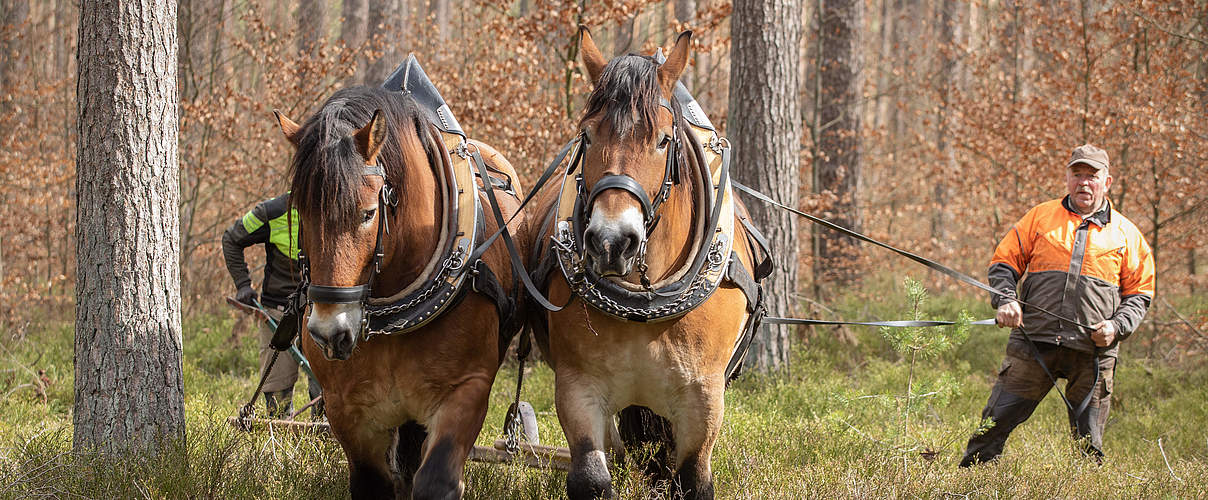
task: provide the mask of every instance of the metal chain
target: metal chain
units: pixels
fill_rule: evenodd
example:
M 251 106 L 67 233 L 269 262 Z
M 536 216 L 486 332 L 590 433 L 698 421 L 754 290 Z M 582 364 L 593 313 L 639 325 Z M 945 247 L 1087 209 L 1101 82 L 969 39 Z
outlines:
M 597 308 L 619 316 L 627 316 L 656 317 L 679 312 L 685 308 L 684 304 L 697 295 L 697 298 L 703 298 L 704 293 L 702 289 L 711 285 L 708 275 L 719 268 L 726 260 L 720 255 L 722 240 L 715 240 L 709 249 L 708 263 L 685 290 L 673 301 L 655 308 L 638 308 L 622 305 L 606 295 L 592 283 L 588 282 L 586 273 L 575 253 L 570 251 L 571 245 L 568 241 L 555 241 L 559 244 L 553 246 L 562 257 L 572 263 L 572 267 L 575 271 L 568 281 L 575 293 Z M 569 232 L 564 232 L 562 236 L 568 236 Z

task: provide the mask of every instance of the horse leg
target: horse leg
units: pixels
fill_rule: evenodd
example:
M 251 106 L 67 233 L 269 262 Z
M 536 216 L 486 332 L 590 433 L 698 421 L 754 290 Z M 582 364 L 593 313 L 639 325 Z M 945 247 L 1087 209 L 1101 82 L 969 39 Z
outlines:
M 680 408 L 672 424 L 672 430 L 675 438 L 676 470 L 673 497 L 697 500 L 715 498 L 711 470 L 711 459 L 712 451 L 722 425 L 724 406 L 724 381 L 720 379 L 713 383 L 705 383 L 692 389 L 687 396 L 680 401 Z
M 605 498 L 612 498 L 611 480 L 604 448 L 606 440 L 613 441 L 615 428 L 599 397 L 577 387 L 570 387 L 577 384 L 556 382 L 555 387 L 556 408 L 562 428 L 569 444 L 571 459 L 571 466 L 567 478 L 566 494 L 571 500 Z
M 414 476 L 413 499 L 460 499 L 464 490 L 463 476 L 465 463 L 486 417 L 488 397 L 492 380 L 489 376 L 470 379 L 457 387 L 444 401 L 429 421 L 427 439 L 424 443 L 422 461 Z
M 410 499 L 414 483 L 414 476 L 420 465 L 422 447 L 427 435 L 426 429 L 417 423 L 412 421 L 400 426 L 397 430 L 397 443 L 395 448 L 400 497 Z
M 363 421 L 359 427 L 350 427 L 337 430 L 340 420 L 339 416 L 329 408 L 329 419 L 333 426 L 333 431 L 343 448 L 348 459 L 349 469 L 349 486 L 350 494 L 353 499 L 368 498 L 395 498 L 397 493 L 392 463 L 398 437 L 396 429 L 370 429 Z

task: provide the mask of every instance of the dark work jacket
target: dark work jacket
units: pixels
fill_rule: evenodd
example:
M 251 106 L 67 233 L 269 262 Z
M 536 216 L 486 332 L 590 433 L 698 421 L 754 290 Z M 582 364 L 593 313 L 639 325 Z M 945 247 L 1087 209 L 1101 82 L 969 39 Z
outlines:
M 988 272 L 989 284 L 1009 297 L 1018 297 L 1024 301 L 1087 325 L 1093 325 L 1109 319 L 1115 323 L 1118 340 L 1124 340 L 1137 328 L 1147 311 L 1155 292 L 1155 267 L 1150 248 L 1138 228 L 1106 202 L 1104 209 L 1084 218 L 1071 208 L 1067 198 L 1045 202 L 1031 209 L 1007 234 L 997 247 Z M 1089 331 L 1023 305 L 1023 326 L 1012 331 L 1012 340 L 1023 341 L 1025 332 L 1033 341 L 1054 344 L 1085 352 L 1095 352 L 1096 348 Z M 992 304 L 996 309 L 1009 299 L 993 295 Z M 1112 345 L 1101 353 L 1113 357 L 1118 353 L 1118 345 Z
M 298 250 L 298 229 L 300 222 L 296 211 L 290 207 L 288 193 L 260 203 L 225 231 L 222 240 L 225 263 L 237 288 L 252 285 L 244 255 L 244 248 L 263 243 L 266 253 L 266 262 L 260 301 L 267 307 L 280 307 L 285 305 L 288 297 L 297 287 L 300 280 L 300 271 L 297 264 Z

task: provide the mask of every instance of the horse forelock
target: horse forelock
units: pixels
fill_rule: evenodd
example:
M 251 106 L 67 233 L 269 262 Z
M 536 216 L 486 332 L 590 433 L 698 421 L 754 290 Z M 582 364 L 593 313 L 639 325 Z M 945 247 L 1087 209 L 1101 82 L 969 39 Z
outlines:
M 319 110 L 304 123 L 299 132 L 300 138 L 290 169 L 292 200 L 303 218 L 319 225 L 315 228 L 321 235 L 350 230 L 360 223 L 359 189 L 367 180 L 364 176 L 365 160 L 357 149 L 353 134 L 369 122 L 375 110 L 381 110 L 386 133 L 385 140 L 377 158 L 377 164 L 384 168 L 388 182 L 404 195 L 404 144 L 421 146 L 430 162 L 436 149 L 426 128 L 430 120 L 409 95 L 366 86 L 343 89 L 332 95 Z M 403 140 L 407 135 L 414 140 Z
M 598 118 L 610 124 L 612 133 L 619 138 L 632 138 L 641 141 L 651 141 L 656 130 L 658 112 L 660 107 L 661 89 L 658 77 L 659 65 L 652 57 L 630 54 L 615 58 L 606 65 L 589 97 L 584 117 L 580 122 L 581 128 L 587 122 Z M 682 124 L 682 117 L 672 96 L 672 113 L 677 124 Z

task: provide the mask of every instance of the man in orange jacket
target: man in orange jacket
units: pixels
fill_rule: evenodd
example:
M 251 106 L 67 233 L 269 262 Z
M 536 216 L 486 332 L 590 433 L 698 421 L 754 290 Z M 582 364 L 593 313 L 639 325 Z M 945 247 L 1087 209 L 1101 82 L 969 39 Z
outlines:
M 1101 460 L 1103 430 L 1108 416 L 1119 341 L 1126 339 L 1140 324 L 1154 296 L 1155 270 L 1150 247 L 1136 226 L 1113 208 L 1106 196 L 1112 183 L 1107 152 L 1089 144 L 1074 149 L 1066 168 L 1067 197 L 1036 205 L 1011 229 L 997 247 L 988 272 L 989 284 L 1004 294 L 991 296 L 998 326 L 1012 328 L 1004 360 L 982 417 L 994 420 L 991 428 L 970 438 L 961 467 L 998 458 L 1011 431 L 1028 418 L 1059 377 L 1067 379 L 1068 416 L 1075 438 L 1085 439 L 1085 452 Z M 1036 309 L 1041 308 L 1094 329 L 1088 330 Z M 1037 307 L 1022 307 L 1016 298 Z

